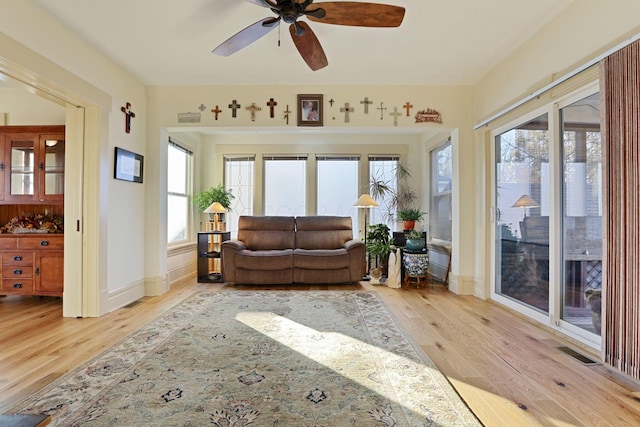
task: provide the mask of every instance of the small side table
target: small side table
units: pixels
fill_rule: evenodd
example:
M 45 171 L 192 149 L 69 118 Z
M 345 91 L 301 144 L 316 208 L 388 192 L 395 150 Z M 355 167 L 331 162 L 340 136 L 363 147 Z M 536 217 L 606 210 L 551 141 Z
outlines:
M 198 278 L 198 282 L 207 283 L 222 282 L 221 244 L 230 239 L 230 232 L 216 231 L 208 231 L 206 232 L 198 232 L 197 240 L 198 260 L 197 274 Z
M 404 284 L 408 287 L 410 287 L 415 284 L 416 288 L 421 288 L 422 286 L 426 287 L 426 276 L 422 275 L 423 276 L 415 276 L 407 274 L 406 274 L 404 278 Z
M 407 286 L 414 284 L 419 288 L 423 285 L 426 286 L 426 279 L 429 262 L 429 256 L 426 250 L 418 252 L 409 251 L 403 248 L 402 253 L 402 265 L 404 274 L 403 283 Z

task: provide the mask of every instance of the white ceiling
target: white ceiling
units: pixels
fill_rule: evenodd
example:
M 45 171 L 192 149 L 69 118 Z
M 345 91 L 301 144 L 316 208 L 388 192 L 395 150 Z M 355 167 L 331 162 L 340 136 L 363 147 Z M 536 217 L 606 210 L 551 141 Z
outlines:
M 277 47 L 279 31 L 275 30 L 246 48 L 227 58 L 210 54 L 213 48 L 243 28 L 265 17 L 273 16 L 271 11 L 244 0 L 33 0 L 55 18 L 148 85 L 269 84 L 406 84 L 429 85 L 473 85 L 499 62 L 561 12 L 574 0 L 382 0 L 378 2 L 406 7 L 405 20 L 399 28 L 387 29 L 346 27 L 308 21 L 323 46 L 329 61 L 329 66 L 316 72 L 310 71 L 295 49 L 286 26 L 281 24 L 281 46 Z

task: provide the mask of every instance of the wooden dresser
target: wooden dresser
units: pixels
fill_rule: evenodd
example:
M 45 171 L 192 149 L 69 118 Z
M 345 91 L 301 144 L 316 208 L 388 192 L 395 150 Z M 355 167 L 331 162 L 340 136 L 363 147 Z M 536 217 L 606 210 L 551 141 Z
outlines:
M 64 251 L 64 234 L 0 234 L 0 252 L 1 262 L 0 295 L 27 295 L 62 296 L 63 291 Z

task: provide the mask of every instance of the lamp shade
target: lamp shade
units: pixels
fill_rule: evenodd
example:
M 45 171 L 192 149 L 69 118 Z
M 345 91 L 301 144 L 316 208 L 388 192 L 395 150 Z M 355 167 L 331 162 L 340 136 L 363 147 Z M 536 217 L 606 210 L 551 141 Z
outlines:
M 513 205 L 512 207 L 520 207 L 524 208 L 535 207 L 539 207 L 540 205 L 533 199 L 528 195 L 527 194 L 523 194 Z
M 357 208 L 365 208 L 378 207 L 379 205 L 370 195 L 366 194 L 362 194 L 353 205 Z
M 225 213 L 226 209 L 222 204 L 218 202 L 214 202 L 202 212 L 207 213 Z

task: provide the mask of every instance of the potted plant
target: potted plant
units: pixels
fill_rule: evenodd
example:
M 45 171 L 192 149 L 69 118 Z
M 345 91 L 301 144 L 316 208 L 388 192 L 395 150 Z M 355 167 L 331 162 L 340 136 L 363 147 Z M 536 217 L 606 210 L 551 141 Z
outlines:
M 408 231 L 413 230 L 415 226 L 415 222 L 421 219 L 427 213 L 415 208 L 410 207 L 408 208 L 403 208 L 398 211 L 398 219 L 403 222 L 403 230 Z
M 407 234 L 406 241 L 406 249 L 409 251 L 418 252 L 423 250 L 426 246 L 426 240 L 422 232 L 418 231 L 414 229 Z
M 366 247 L 369 257 L 375 258 L 377 267 L 381 267 L 385 272 L 386 270 L 385 266 L 388 260 L 389 255 L 392 251 L 392 247 L 389 227 L 385 224 L 375 224 L 369 226 L 369 230 L 366 237 Z
M 201 212 L 202 212 L 214 202 L 219 202 L 227 211 L 231 211 L 231 202 L 235 197 L 232 193 L 232 189 L 225 189 L 223 185 L 221 184 L 215 187 L 212 187 L 194 196 L 194 204 L 196 204 Z

